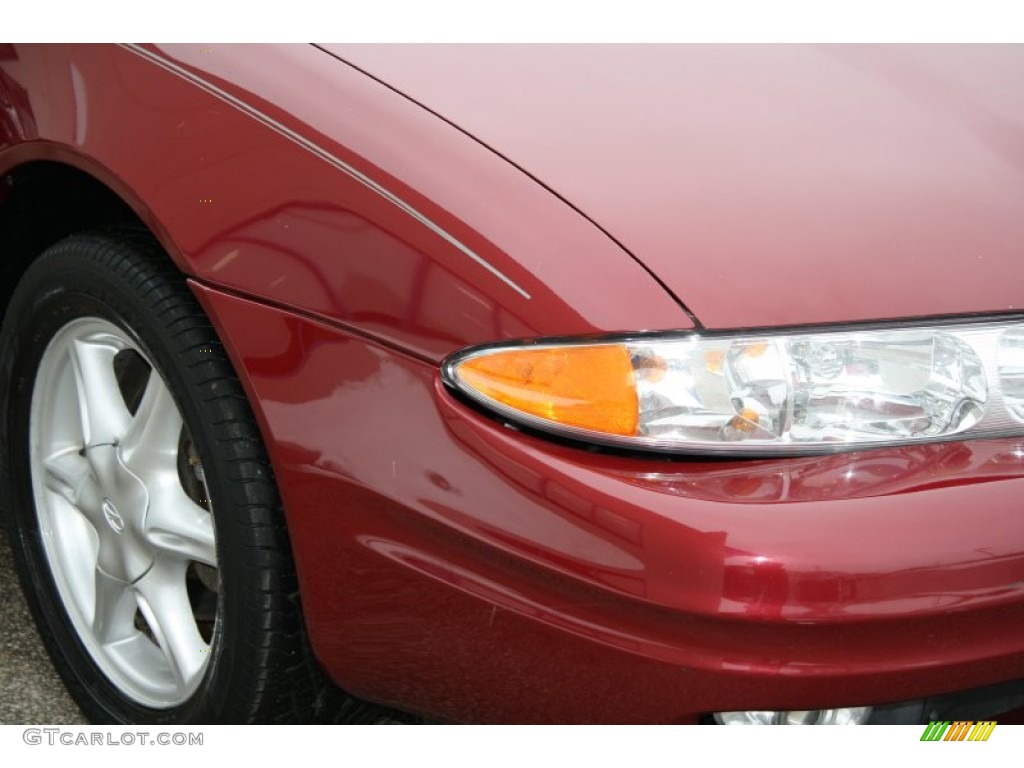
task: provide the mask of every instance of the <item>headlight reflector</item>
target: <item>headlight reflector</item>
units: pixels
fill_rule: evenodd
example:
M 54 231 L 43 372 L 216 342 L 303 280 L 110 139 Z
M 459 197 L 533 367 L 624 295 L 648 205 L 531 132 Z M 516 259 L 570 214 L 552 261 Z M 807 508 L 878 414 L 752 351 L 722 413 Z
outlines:
M 453 355 L 443 366 L 444 381 L 477 402 L 516 422 L 571 437 L 625 446 L 692 453 L 743 454 L 799 454 L 957 438 L 1024 434 L 1024 322 L 1003 321 L 852 330 L 801 331 L 767 334 L 655 334 L 595 341 L 531 342 L 473 348 Z

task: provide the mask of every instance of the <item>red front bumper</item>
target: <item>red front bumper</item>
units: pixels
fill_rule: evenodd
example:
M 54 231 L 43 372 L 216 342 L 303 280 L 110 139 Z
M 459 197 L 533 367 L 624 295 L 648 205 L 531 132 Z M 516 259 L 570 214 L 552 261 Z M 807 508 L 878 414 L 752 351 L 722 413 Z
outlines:
M 438 383 L 436 367 L 310 320 L 197 286 L 197 292 L 228 344 L 262 423 L 285 502 L 308 625 L 318 657 L 332 678 L 352 693 L 447 720 L 510 722 L 692 722 L 703 712 L 757 709 L 806 709 L 881 704 L 1024 677 L 1024 440 L 960 443 L 771 462 L 675 462 L 613 456 L 555 444 L 504 428 L 455 401 Z

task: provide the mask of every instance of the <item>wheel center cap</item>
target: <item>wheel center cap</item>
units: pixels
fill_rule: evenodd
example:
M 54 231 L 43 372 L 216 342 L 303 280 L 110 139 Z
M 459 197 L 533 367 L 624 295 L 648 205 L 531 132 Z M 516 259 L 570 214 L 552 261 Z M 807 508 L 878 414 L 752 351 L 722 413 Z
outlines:
M 118 534 L 122 533 L 125 527 L 125 522 L 110 499 L 104 498 L 102 505 L 102 512 L 107 522 L 114 531 Z

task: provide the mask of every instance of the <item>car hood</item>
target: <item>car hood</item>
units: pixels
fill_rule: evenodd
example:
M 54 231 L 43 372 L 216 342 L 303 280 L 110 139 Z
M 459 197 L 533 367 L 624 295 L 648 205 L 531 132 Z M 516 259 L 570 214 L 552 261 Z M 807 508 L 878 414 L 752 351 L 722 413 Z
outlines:
M 1024 305 L 1024 108 L 1024 48 L 995 46 L 459 46 L 326 46 L 331 52 L 393 87 L 492 148 L 574 206 L 653 272 L 708 328 L 749 327 L 1020 310 Z M 585 264 L 586 254 L 565 254 Z

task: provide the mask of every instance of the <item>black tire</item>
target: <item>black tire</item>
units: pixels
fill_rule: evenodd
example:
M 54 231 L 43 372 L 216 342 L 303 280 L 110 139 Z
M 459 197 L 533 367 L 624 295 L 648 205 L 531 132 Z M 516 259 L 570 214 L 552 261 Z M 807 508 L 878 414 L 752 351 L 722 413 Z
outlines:
M 52 661 L 74 699 L 92 722 L 152 724 L 349 721 L 362 722 L 375 716 L 374 708 L 344 696 L 327 681 L 315 663 L 303 627 L 288 537 L 269 461 L 246 397 L 216 334 L 180 274 L 146 232 L 122 231 L 71 236 L 51 247 L 32 264 L 19 282 L 7 311 L 0 344 L 0 496 L 23 589 Z M 70 350 L 76 342 L 66 329 L 94 321 L 119 329 L 134 348 L 114 361 L 121 398 L 135 419 L 149 382 L 147 363 L 157 370 L 177 405 L 184 427 L 176 460 L 182 487 L 199 505 L 212 509 L 216 566 L 186 566 L 185 584 L 197 631 L 209 646 L 201 671 L 184 672 L 173 653 L 163 653 L 178 692 L 161 699 L 129 685 L 131 668 L 120 679 L 122 658 L 108 651 L 106 630 L 144 635 L 130 639 L 148 654 L 164 646 L 158 620 L 148 625 L 144 611 L 134 614 L 132 629 L 120 613 L 91 635 L 101 608 L 93 606 L 93 619 L 68 595 L 77 572 L 44 546 L 41 524 L 80 525 L 72 513 L 93 503 L 59 479 L 41 491 L 40 460 L 30 452 L 29 437 L 43 419 L 65 429 L 55 416 L 31 416 L 34 397 L 54 391 L 39 371 L 53 340 L 67 337 Z M 97 550 L 107 554 L 137 546 L 125 544 L 136 513 L 121 515 L 108 493 L 101 508 L 113 532 L 97 532 Z M 119 601 L 147 578 L 155 564 L 111 579 Z M 82 426 L 82 461 L 90 462 L 119 448 L 118 439 L 90 442 Z M 140 673 L 154 692 L 161 685 L 159 656 L 153 655 Z M 50 352 L 43 371 L 63 371 L 58 353 Z M 153 562 L 171 562 L 172 555 L 154 549 Z M 106 494 L 95 470 L 89 469 L 90 482 Z M 81 420 L 86 422 L 87 405 L 76 405 Z M 119 452 L 112 472 L 126 466 Z M 66 364 L 77 375 L 83 363 Z M 61 497 L 48 495 L 59 485 Z M 80 461 L 66 450 L 67 461 Z

